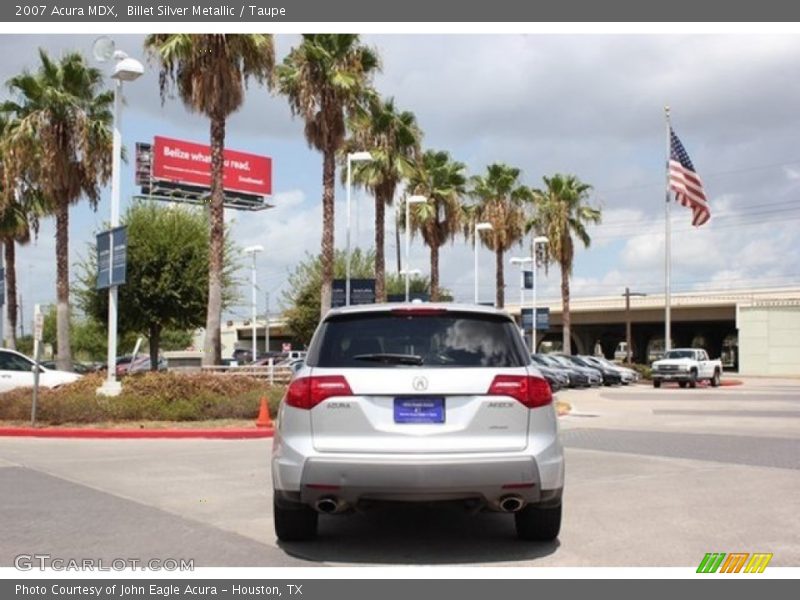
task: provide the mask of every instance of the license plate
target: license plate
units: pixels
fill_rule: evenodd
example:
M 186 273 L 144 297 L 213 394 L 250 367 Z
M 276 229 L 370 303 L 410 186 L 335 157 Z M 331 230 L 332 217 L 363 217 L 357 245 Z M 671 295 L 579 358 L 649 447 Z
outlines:
M 444 398 L 438 397 L 397 397 L 394 401 L 394 420 L 396 423 L 411 424 L 433 424 L 445 422 L 445 413 Z

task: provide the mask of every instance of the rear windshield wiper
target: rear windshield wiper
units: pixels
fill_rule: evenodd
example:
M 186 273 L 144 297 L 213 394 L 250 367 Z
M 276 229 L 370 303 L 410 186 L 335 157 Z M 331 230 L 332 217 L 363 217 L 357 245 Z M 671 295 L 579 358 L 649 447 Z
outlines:
M 364 354 L 356 355 L 352 357 L 355 360 L 378 362 L 389 364 L 414 365 L 419 366 L 423 365 L 423 360 L 422 356 L 411 354 L 383 353 L 372 353 L 368 354 Z

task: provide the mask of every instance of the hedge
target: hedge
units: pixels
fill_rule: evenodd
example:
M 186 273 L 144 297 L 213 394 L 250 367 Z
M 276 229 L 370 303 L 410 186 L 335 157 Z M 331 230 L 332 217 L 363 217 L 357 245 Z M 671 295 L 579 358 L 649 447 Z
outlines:
M 126 378 L 123 383 L 123 392 L 117 397 L 100 396 L 96 392 L 104 378 L 97 374 L 84 376 L 76 382 L 53 389 L 41 388 L 37 405 L 37 421 L 48 424 L 113 422 L 118 421 L 191 421 L 221 419 L 255 419 L 258 414 L 261 396 L 267 396 L 271 414 L 274 418 L 285 388 L 281 386 L 270 386 L 264 380 L 243 376 L 227 376 L 207 374 L 149 373 Z M 32 389 L 27 387 L 0 394 L 0 420 L 24 421 L 30 419 Z

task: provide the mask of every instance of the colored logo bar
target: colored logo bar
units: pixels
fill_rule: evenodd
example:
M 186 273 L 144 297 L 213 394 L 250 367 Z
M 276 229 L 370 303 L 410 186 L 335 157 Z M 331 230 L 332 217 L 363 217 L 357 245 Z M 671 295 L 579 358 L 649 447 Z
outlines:
M 763 573 L 773 557 L 773 553 L 706 553 L 695 572 L 699 573 Z

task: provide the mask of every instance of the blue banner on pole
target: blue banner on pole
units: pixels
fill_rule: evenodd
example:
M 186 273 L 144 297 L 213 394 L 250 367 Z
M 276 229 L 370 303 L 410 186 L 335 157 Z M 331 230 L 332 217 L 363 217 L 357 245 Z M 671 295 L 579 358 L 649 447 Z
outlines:
M 110 287 L 111 273 L 111 231 L 104 231 L 96 235 L 97 269 L 97 274 L 96 289 L 104 289 Z
M 111 270 L 111 285 L 122 285 L 126 283 L 127 249 L 127 231 L 125 227 L 120 227 L 112 230 L 113 252 Z
M 523 271 L 524 277 L 524 289 L 529 290 L 533 290 L 533 271 Z
M 549 329 L 549 308 L 538 308 L 536 312 L 536 327 L 537 331 L 545 331 Z M 533 308 L 522 308 L 522 326 L 525 331 L 531 331 L 533 319 Z
M 0 306 L 3 306 L 5 303 L 5 269 L 0 267 Z M 7 243 L 14 243 L 13 240 Z
M 97 278 L 96 289 L 103 289 L 113 286 L 126 284 L 127 246 L 127 229 L 123 226 L 96 234 L 97 266 Z
M 363 278 L 365 279 L 350 279 L 350 305 L 354 305 L 371 304 L 375 303 L 375 279 Z M 346 305 L 346 279 L 334 279 L 332 290 L 332 308 L 342 307 Z

